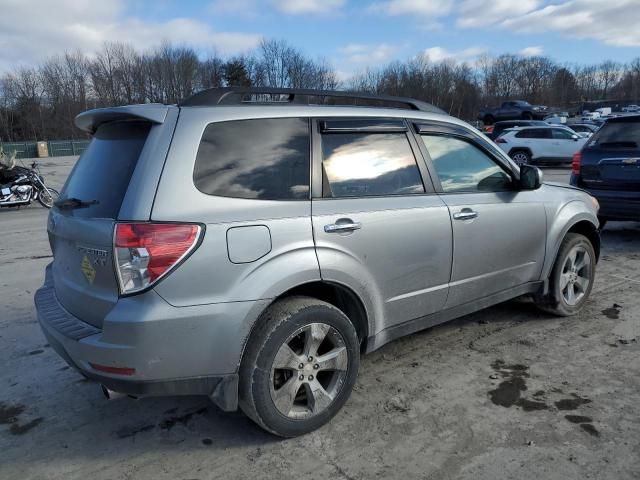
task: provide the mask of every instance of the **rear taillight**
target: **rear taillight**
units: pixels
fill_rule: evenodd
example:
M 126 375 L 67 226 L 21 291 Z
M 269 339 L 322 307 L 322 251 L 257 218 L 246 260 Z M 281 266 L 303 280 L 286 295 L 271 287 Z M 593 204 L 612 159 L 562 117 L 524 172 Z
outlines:
M 201 226 L 192 224 L 140 223 L 118 223 L 115 228 L 114 239 L 114 253 L 121 294 L 128 294 L 140 291 L 150 286 L 159 279 L 164 276 L 182 260 L 194 250 L 200 235 Z
M 507 142 L 504 138 L 500 137 L 498 137 L 495 141 L 495 143 L 506 144 Z
M 573 155 L 572 162 L 572 173 L 578 175 L 580 174 L 582 157 L 582 153 L 579 151 Z

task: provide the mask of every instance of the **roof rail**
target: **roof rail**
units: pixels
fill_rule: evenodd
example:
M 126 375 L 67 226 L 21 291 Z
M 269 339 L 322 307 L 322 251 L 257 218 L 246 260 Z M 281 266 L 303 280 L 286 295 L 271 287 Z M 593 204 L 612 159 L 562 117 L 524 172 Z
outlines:
M 225 87 L 223 88 L 212 88 L 199 92 L 179 103 L 180 107 L 195 106 L 237 105 L 280 105 L 285 104 L 359 106 L 406 109 L 441 114 L 447 114 L 444 111 L 428 103 L 410 98 L 379 95 L 343 91 L 258 87 Z

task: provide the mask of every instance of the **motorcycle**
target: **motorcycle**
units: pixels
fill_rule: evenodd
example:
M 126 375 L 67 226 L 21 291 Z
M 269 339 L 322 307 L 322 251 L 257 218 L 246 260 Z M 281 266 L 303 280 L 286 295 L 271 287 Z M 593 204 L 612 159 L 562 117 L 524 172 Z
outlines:
M 53 188 L 47 187 L 41 174 L 37 163 L 33 162 L 30 169 L 24 166 L 16 166 L 14 161 L 14 165 L 9 168 L 0 169 L 0 207 L 18 207 L 31 204 L 36 199 L 44 208 L 51 208 L 56 200 L 59 196 L 59 192 Z M 3 184 L 2 176 L 8 182 Z

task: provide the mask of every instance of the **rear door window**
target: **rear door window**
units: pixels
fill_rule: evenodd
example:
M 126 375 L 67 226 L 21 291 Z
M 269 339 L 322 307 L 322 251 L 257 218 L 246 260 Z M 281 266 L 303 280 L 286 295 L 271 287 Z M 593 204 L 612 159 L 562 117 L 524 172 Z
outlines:
M 310 144 L 309 121 L 305 118 L 277 118 L 275 119 L 255 119 L 212 123 L 206 127 L 198 150 L 193 177 L 195 186 L 202 192 L 210 195 L 249 199 L 278 200 L 298 200 L 309 199 L 310 158 Z
M 85 152 L 79 158 L 61 193 L 60 200 L 76 198 L 85 202 L 93 202 L 89 207 L 70 210 L 69 214 L 77 217 L 106 218 L 116 219 L 133 173 L 151 127 L 148 122 L 127 121 L 104 124 L 99 127 Z
M 323 196 L 335 198 L 392 195 L 405 195 L 425 193 L 423 182 L 411 147 L 405 133 L 352 133 L 322 133 Z

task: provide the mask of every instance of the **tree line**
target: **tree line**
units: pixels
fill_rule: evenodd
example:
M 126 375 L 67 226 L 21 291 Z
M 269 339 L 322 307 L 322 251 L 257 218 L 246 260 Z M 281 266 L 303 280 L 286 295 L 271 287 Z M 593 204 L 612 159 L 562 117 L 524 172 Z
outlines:
M 0 76 L 0 141 L 43 140 L 85 137 L 73 124 L 76 114 L 91 108 L 149 102 L 176 103 L 203 89 L 230 85 L 352 90 L 372 93 L 412 97 L 429 102 L 460 118 L 473 120 L 480 107 L 507 99 L 522 99 L 564 109 L 575 108 L 583 101 L 609 99 L 640 103 L 640 57 L 627 64 L 609 61 L 593 65 L 560 64 L 545 56 L 526 57 L 508 54 L 496 57 L 484 56 L 472 63 L 460 63 L 450 60 L 435 62 L 421 56 L 367 70 L 345 81 L 339 81 L 336 70 L 325 60 L 311 58 L 283 40 L 263 40 L 255 50 L 247 54 L 226 57 L 213 53 L 203 57 L 194 48 L 166 43 L 144 53 L 125 43 L 108 43 L 92 57 L 76 51 L 53 57 L 38 66 L 20 68 Z

